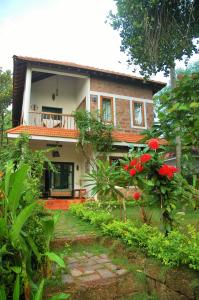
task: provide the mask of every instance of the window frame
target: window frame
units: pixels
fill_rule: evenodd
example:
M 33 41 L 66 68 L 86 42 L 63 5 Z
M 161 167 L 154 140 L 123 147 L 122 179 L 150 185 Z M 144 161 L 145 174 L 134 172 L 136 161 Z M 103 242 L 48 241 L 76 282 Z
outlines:
M 109 123 L 113 123 L 114 119 L 114 115 L 113 102 L 113 97 L 107 96 L 100 96 L 100 111 L 103 121 Z M 110 99 L 111 105 L 111 119 L 110 121 L 104 120 L 103 115 L 103 108 L 102 110 L 103 104 L 103 99 Z
M 141 101 L 133 100 L 132 101 L 132 115 L 133 127 L 138 128 L 146 128 L 145 112 L 145 103 Z M 135 104 L 141 104 L 142 106 L 141 111 L 142 109 L 142 124 L 140 125 L 136 124 L 135 119 Z

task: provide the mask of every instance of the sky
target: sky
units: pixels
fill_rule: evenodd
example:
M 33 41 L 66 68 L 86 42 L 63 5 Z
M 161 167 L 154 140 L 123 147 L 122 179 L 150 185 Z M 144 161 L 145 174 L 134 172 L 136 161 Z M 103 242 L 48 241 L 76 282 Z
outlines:
M 120 52 L 120 40 L 119 33 L 113 30 L 109 24 L 105 23 L 108 14 L 110 10 L 115 10 L 115 5 L 113 0 L 0 0 L 0 66 L 3 70 L 12 69 L 13 65 L 12 56 L 17 55 L 27 56 L 73 62 L 86 65 L 132 74 L 133 68 L 128 66 L 126 62 L 127 58 L 124 53 Z M 157 74 L 155 79 L 163 81 L 167 81 L 162 74 Z M 194 55 L 189 62 L 199 60 L 199 55 Z M 183 67 L 183 63 L 177 63 L 177 67 Z

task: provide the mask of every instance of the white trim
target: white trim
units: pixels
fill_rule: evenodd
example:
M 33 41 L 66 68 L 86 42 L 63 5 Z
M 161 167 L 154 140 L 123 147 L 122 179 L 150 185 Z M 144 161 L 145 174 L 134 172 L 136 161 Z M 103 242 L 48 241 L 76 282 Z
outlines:
M 91 104 L 90 97 L 91 99 L 90 92 L 90 76 L 88 79 L 88 90 L 86 94 L 86 109 L 89 113 L 91 110 Z
M 31 89 L 32 74 L 32 70 L 29 65 L 27 68 L 25 78 L 25 84 L 23 94 L 23 103 L 22 108 L 23 124 L 25 125 L 29 124 L 29 109 L 30 105 Z
M 132 100 L 130 102 L 130 126 L 133 127 L 133 113 Z
M 141 144 L 126 142 L 113 142 L 113 145 L 120 146 L 128 146 L 129 147 L 133 145 L 133 146 L 140 147 L 144 147 L 147 145 L 145 144 Z
M 43 136 L 31 135 L 28 137 L 32 140 L 49 141 L 53 141 L 68 142 L 77 143 L 78 141 L 78 139 L 67 138 L 57 137 L 51 137 Z M 9 138 L 17 138 L 21 135 L 20 134 L 8 133 L 7 136 Z
M 98 100 L 97 99 L 98 103 L 98 110 L 100 113 L 101 109 L 101 100 L 100 95 L 96 95 Z
M 33 70 L 31 71 L 35 71 L 44 73 L 48 73 L 57 75 L 68 76 L 74 77 L 85 78 L 89 78 L 89 76 L 76 74 L 72 73 L 70 73 L 58 71 L 53 70 L 49 68 L 39 68 L 35 67 L 31 69 Z
M 130 102 L 130 112 L 131 124 L 131 128 L 142 129 L 147 129 L 147 123 L 146 108 L 146 102 L 142 103 L 144 106 L 144 122 L 145 126 L 135 126 L 133 123 L 133 102 L 135 99 L 135 102 L 143 102 L 139 100 L 136 99 L 138 98 L 133 98 Z
M 144 98 L 138 98 L 131 96 L 132 97 L 128 96 L 120 95 L 109 93 L 100 92 L 96 91 L 90 91 L 90 94 L 97 95 L 106 96 L 118 98 L 122 100 L 122 99 L 126 100 L 130 100 L 135 99 L 133 100 L 149 103 L 153 103 L 153 100 Z
M 116 126 L 116 100 L 114 96 L 113 98 L 113 121 L 115 128 Z

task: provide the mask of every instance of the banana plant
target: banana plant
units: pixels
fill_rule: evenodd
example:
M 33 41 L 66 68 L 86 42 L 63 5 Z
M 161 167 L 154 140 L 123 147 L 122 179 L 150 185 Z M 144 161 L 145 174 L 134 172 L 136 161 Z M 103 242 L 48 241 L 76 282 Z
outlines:
M 37 263 L 41 263 L 46 261 L 53 261 L 63 268 L 65 267 L 64 261 L 54 253 L 49 251 L 50 240 L 52 237 L 55 225 L 60 215 L 55 215 L 49 219 L 44 218 L 43 223 L 43 229 L 46 236 L 46 251 L 43 253 L 40 252 L 34 240 L 25 229 L 25 225 L 28 220 L 35 212 L 39 204 L 34 198 L 30 199 L 30 192 L 28 188 L 27 180 L 31 173 L 30 167 L 26 164 L 22 164 L 16 171 L 13 161 L 7 163 L 5 175 L 0 178 L 0 274 L 10 274 L 9 282 L 3 282 L 3 276 L 0 276 L 0 299 L 4 300 L 12 295 L 13 300 L 19 300 L 21 294 L 24 294 L 25 300 L 29 300 L 31 297 L 31 279 L 33 274 L 32 265 L 32 261 L 33 253 L 37 260 Z M 44 284 L 42 280 L 38 292 L 38 296 L 34 299 L 38 299 L 42 289 Z M 29 204 L 23 200 L 28 197 Z

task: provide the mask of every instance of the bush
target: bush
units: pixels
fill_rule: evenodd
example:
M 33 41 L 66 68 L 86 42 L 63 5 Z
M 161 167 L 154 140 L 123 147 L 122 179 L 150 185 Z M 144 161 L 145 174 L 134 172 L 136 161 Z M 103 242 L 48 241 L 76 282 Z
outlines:
M 110 214 L 99 209 L 96 211 L 89 209 L 85 204 L 74 204 L 70 209 L 73 214 L 95 225 L 101 229 L 104 235 L 107 235 L 115 238 L 119 238 L 122 242 L 129 246 L 136 246 L 140 247 L 148 254 L 160 260 L 165 265 L 173 267 L 182 264 L 187 264 L 191 269 L 199 270 L 199 234 L 193 227 L 189 225 L 186 233 L 182 233 L 176 230 L 172 231 L 166 236 L 158 230 L 158 229 L 145 224 L 139 227 L 134 224 L 133 222 L 129 221 L 125 223 L 120 221 L 115 221 Z

